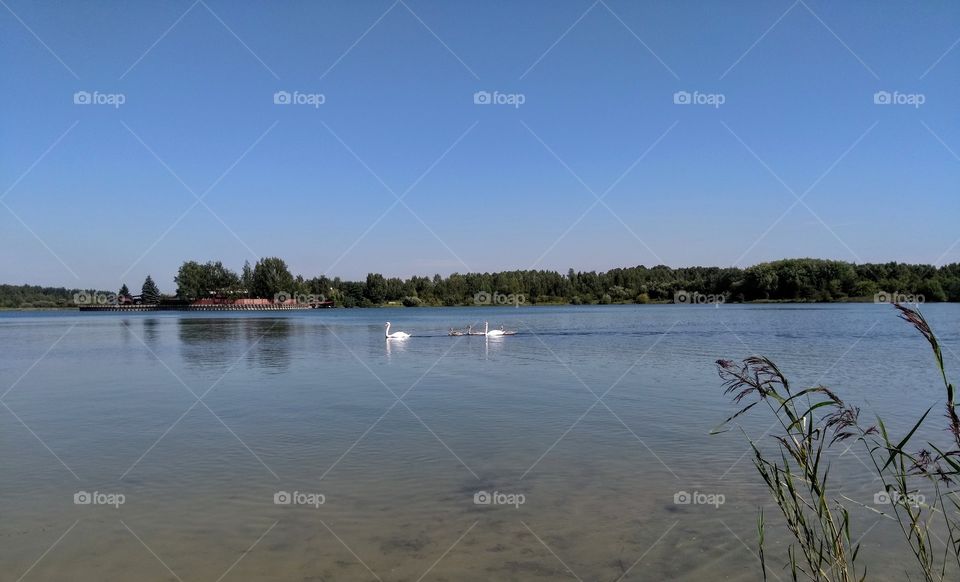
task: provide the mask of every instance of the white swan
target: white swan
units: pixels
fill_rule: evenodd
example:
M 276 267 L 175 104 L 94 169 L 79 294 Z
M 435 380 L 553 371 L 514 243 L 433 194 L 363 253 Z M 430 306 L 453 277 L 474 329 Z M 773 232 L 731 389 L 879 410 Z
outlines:
M 504 335 L 504 330 L 489 330 L 488 326 L 488 322 L 485 321 L 485 328 L 484 335 L 488 337 L 500 337 Z
M 408 333 L 400 331 L 391 334 L 389 330 L 390 330 L 391 323 L 386 321 L 385 328 L 385 338 L 388 339 L 404 340 L 412 336 Z

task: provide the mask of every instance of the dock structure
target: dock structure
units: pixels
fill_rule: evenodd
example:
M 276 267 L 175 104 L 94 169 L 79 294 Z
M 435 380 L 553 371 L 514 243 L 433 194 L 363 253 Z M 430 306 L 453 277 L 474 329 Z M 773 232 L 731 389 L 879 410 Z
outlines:
M 283 311 L 302 310 L 334 307 L 334 302 L 321 295 L 293 295 L 279 292 L 273 299 L 258 297 L 233 297 L 211 292 L 209 296 L 193 299 L 185 299 L 170 297 L 163 297 L 157 302 L 144 301 L 143 295 L 136 296 L 95 293 L 75 294 L 75 303 L 80 311 L 133 312 L 160 311 Z
M 78 305 L 79 311 L 138 312 L 161 311 L 283 311 L 306 310 L 331 306 L 319 306 L 298 304 L 294 305 L 275 304 L 269 305 L 245 305 L 211 304 L 161 305 L 124 305 L 111 304 L 107 305 Z

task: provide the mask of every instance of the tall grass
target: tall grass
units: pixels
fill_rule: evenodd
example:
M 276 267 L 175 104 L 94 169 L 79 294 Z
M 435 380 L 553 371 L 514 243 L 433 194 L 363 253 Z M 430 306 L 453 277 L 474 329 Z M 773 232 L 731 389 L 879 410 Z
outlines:
M 775 429 L 769 433 L 773 449 L 751 440 L 754 466 L 781 513 L 792 539 L 787 548 L 787 566 L 794 580 L 841 582 L 867 579 L 867 567 L 859 562 L 859 536 L 851 534 L 850 510 L 867 506 L 836 493 L 836 483 L 830 479 L 831 459 L 840 463 L 844 457 L 830 457 L 830 448 L 854 438 L 863 447 L 891 502 L 889 514 L 898 524 L 923 579 L 929 582 L 960 579 L 960 497 L 955 487 L 960 471 L 960 418 L 957 413 L 954 387 L 947 377 L 941 344 L 920 311 L 896 304 L 900 317 L 914 327 L 929 343 L 946 394 L 945 415 L 949 439 L 939 444 L 929 442 L 917 449 L 917 432 L 929 419 L 930 407 L 903 437 L 893 437 L 880 417 L 869 427 L 860 422 L 860 408 L 843 401 L 833 390 L 821 385 L 795 390 L 775 363 L 765 357 L 753 356 L 738 362 L 719 360 L 716 365 L 726 394 L 742 407 L 723 423 L 728 424 L 758 406 L 775 417 Z M 768 565 L 764 549 L 765 523 L 762 511 L 758 519 L 759 556 L 765 581 Z M 930 491 L 930 504 L 919 491 Z

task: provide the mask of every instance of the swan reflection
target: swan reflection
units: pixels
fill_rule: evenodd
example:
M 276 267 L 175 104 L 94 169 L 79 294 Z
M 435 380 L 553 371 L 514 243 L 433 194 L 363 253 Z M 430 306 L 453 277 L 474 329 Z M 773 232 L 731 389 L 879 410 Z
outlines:
M 407 351 L 408 342 L 404 341 L 391 340 L 387 339 L 389 340 L 383 342 L 386 347 L 386 355 L 389 360 L 393 354 L 401 354 Z

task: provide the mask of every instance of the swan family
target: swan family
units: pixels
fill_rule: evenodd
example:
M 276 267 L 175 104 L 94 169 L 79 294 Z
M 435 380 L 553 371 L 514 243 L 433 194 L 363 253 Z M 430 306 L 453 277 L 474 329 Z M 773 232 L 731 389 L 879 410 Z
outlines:
M 467 326 L 466 331 L 450 329 L 448 335 L 452 336 L 475 335 L 482 335 L 488 337 L 500 337 L 510 335 L 515 335 L 517 331 L 506 331 L 501 324 L 501 329 L 490 330 L 488 322 L 484 321 L 484 330 L 482 333 L 478 332 L 474 332 L 472 326 Z M 405 340 L 411 337 L 410 333 L 400 331 L 390 332 L 391 322 L 385 322 L 385 340 Z

